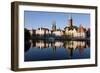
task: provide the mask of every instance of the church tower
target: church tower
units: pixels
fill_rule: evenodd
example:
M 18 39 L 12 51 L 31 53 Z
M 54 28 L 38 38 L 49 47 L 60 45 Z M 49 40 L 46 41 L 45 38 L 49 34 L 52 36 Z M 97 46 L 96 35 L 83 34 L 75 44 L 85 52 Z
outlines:
M 52 24 L 52 30 L 56 30 L 56 21 L 53 21 Z
M 69 16 L 68 21 L 68 27 L 72 27 L 73 25 L 73 21 L 72 16 Z

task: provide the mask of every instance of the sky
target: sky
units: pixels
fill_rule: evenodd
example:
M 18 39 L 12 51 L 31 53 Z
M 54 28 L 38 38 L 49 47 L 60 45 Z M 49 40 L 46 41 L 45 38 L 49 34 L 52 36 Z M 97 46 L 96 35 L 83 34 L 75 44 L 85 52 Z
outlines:
M 49 12 L 35 11 L 24 11 L 24 27 L 28 29 L 37 29 L 42 27 L 45 28 L 52 29 L 52 24 L 55 20 L 56 22 L 56 26 L 58 30 L 59 28 L 63 30 L 67 25 L 68 27 L 68 21 L 69 17 L 72 17 L 73 21 L 73 25 L 78 26 L 78 28 L 81 23 L 83 26 L 83 27 L 88 28 L 90 27 L 90 14 L 76 13 L 70 13 L 56 12 Z

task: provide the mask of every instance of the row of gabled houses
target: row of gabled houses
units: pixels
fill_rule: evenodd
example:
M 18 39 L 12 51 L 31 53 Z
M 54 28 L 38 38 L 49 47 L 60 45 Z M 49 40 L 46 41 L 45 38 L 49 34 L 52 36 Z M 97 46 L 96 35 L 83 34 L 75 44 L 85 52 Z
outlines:
M 58 30 L 56 27 L 56 22 L 53 22 L 52 27 L 52 29 L 50 30 L 47 28 L 42 28 L 41 26 L 41 28 L 29 30 L 30 34 L 33 35 L 33 34 L 36 35 L 52 35 L 52 34 L 56 36 L 63 36 L 64 35 L 70 37 L 79 37 L 84 38 L 88 36 L 86 35 L 91 36 L 89 35 L 90 33 L 90 28 L 87 29 L 82 26 L 82 25 L 81 23 L 79 27 L 73 25 L 73 20 L 74 19 L 70 18 L 68 19 L 68 23 L 66 27 L 62 30 L 59 28 Z M 88 32 L 88 33 L 87 34 L 87 32 Z

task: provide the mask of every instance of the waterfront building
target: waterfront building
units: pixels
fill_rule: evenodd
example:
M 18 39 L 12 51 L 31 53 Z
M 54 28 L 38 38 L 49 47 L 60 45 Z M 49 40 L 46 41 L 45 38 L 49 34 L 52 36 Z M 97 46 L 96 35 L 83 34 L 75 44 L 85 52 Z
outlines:
M 57 36 L 63 36 L 64 34 L 63 30 L 59 29 L 58 29 L 54 31 L 52 31 L 52 35 L 53 34 Z
M 77 31 L 77 27 L 75 26 L 73 26 L 73 20 L 71 16 L 68 20 L 68 24 L 67 25 L 64 29 L 65 31 L 65 35 L 67 36 L 74 37 L 74 34 L 78 33 L 75 31 Z
M 30 29 L 32 30 L 29 30 L 30 35 L 32 36 L 36 34 L 36 30 L 34 29 Z
M 68 26 L 66 26 L 64 30 L 65 30 L 65 35 L 68 36 L 72 37 L 85 38 L 86 37 L 86 33 L 85 28 L 81 25 L 78 27 L 73 25 L 73 20 L 71 16 L 68 20 Z
M 53 21 L 52 25 L 52 29 L 51 32 L 53 33 L 50 33 L 56 36 L 60 36 L 64 35 L 64 31 L 59 28 L 58 30 L 56 27 L 56 21 Z
M 47 28 L 38 28 L 36 31 L 36 35 L 46 35 L 50 33 L 49 29 Z
M 80 25 L 77 31 L 77 37 L 84 38 L 86 37 L 86 33 L 85 30 L 81 24 Z

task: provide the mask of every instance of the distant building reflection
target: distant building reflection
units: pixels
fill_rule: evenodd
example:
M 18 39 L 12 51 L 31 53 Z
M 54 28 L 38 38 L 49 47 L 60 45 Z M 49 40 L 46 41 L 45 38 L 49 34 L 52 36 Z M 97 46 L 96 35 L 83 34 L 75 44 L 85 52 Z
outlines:
M 90 46 L 90 45 L 89 41 L 58 41 L 50 42 L 41 40 L 35 41 L 30 40 L 29 42 L 25 44 L 25 51 L 26 53 L 29 49 L 33 49 L 36 48 L 41 50 L 42 52 L 42 49 L 46 49 L 49 48 L 53 49 L 53 53 L 55 53 L 57 48 L 65 48 L 65 51 L 66 49 L 68 56 L 69 54 L 70 59 L 73 55 L 73 50 L 77 49 L 79 54 L 81 54 L 85 48 L 89 48 Z

